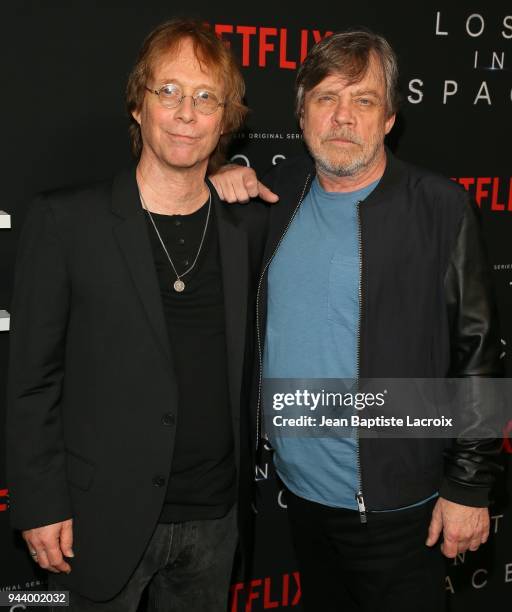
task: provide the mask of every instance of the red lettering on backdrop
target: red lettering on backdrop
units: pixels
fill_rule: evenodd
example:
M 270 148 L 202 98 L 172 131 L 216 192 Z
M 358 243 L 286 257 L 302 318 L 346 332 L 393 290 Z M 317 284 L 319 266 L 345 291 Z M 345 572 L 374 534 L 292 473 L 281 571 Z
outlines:
M 231 597 L 231 612 L 237 612 L 238 608 L 238 592 L 244 589 L 244 583 L 237 583 L 233 585 L 232 585 L 230 589 Z
M 332 35 L 334 33 L 331 31 L 326 31 L 324 35 L 322 36 L 321 32 L 317 30 L 313 30 L 313 36 L 315 43 L 316 43 L 325 38 Z
M 228 48 L 230 47 L 230 43 L 228 40 L 224 40 L 222 36 L 225 33 L 233 33 L 233 25 L 215 24 L 215 33 L 219 39 L 221 39 Z
M 289 28 L 262 27 L 227 24 L 213 24 L 214 30 L 219 39 L 228 47 L 232 47 L 232 40 L 223 36 L 235 33 L 241 36 L 242 52 L 241 66 L 248 67 L 251 63 L 250 56 L 252 37 L 258 36 L 258 66 L 264 69 L 267 65 L 267 54 L 275 52 L 276 44 L 268 39 L 279 35 L 279 68 L 295 70 L 298 64 L 302 64 L 308 52 L 310 43 L 310 31 L 306 29 L 300 30 L 300 46 L 299 59 L 289 59 L 288 52 Z M 329 30 L 322 34 L 321 30 L 311 30 L 312 45 L 333 34 L 333 32 Z
M 261 27 L 259 34 L 259 60 L 258 64 L 261 68 L 266 66 L 266 58 L 267 52 L 275 50 L 274 43 L 267 43 L 267 36 L 277 36 L 277 28 L 273 28 Z
M 287 69 L 296 69 L 296 61 L 291 61 L 286 59 L 287 43 L 287 28 L 280 28 L 280 58 L 279 67 Z
M 242 582 L 233 584 L 230 589 L 230 597 L 231 601 L 230 612 L 239 612 L 240 608 L 247 612 L 252 612 L 253 605 L 252 602 L 259 599 L 261 594 L 261 586 L 263 583 L 263 598 L 262 605 L 263 609 L 273 609 L 281 607 L 296 606 L 301 600 L 301 592 L 300 575 L 298 571 L 289 574 L 287 573 L 282 575 L 282 584 L 281 599 L 279 602 L 279 596 L 275 594 L 276 599 L 272 599 L 272 577 L 266 577 L 263 579 L 254 579 L 247 583 L 248 588 L 245 595 L 245 606 L 244 599 L 240 592 L 244 591 L 246 584 Z M 295 584 L 295 589 L 293 597 L 290 603 L 290 578 L 293 577 Z
M 488 190 L 484 189 L 484 185 L 490 184 L 492 180 L 490 177 L 478 177 L 476 181 L 476 191 L 475 198 L 478 205 L 481 206 L 481 202 L 483 198 L 487 198 L 489 194 Z
M 492 195 L 491 206 L 491 210 L 505 210 L 505 205 L 498 202 L 499 182 L 499 178 L 494 176 L 493 182 Z
M 279 607 L 279 601 L 271 601 L 270 596 L 271 598 L 271 579 L 272 578 L 268 577 L 264 579 L 264 586 L 263 605 L 264 609 L 268 609 L 275 608 Z
M 475 180 L 472 176 L 467 178 L 459 178 L 458 181 L 467 191 L 469 191 L 469 187 L 474 184 Z M 456 180 L 458 179 L 454 179 L 452 180 Z
M 512 432 L 512 420 L 510 420 L 505 427 L 503 433 L 503 439 L 502 450 L 508 454 L 512 454 L 512 442 L 511 438 Z
M 288 606 L 289 602 L 289 574 L 285 574 L 283 577 L 283 584 L 282 601 L 282 605 L 284 606 Z
M 8 495 L 8 489 L 0 489 L 0 498 L 6 498 Z M 7 504 L 2 503 L 1 505 L 0 503 L 0 512 L 5 511 L 7 511 Z
M 306 30 L 301 30 L 301 34 L 300 55 L 300 63 L 302 64 L 308 52 L 308 31 Z
M 298 604 L 301 598 L 301 590 L 300 575 L 297 571 L 292 574 L 295 580 L 297 590 L 293 599 L 291 603 L 292 607 Z
M 253 590 L 255 586 L 260 586 L 262 582 L 261 579 L 255 579 L 250 582 L 249 590 L 247 595 L 247 599 L 245 607 L 245 612 L 252 612 L 252 601 L 253 601 L 259 598 L 260 594 L 258 591 Z
M 237 33 L 242 34 L 242 66 L 246 67 L 250 65 L 250 37 L 256 34 L 256 27 L 252 26 L 237 26 L 236 31 Z
M 507 211 L 512 212 L 512 177 L 508 178 L 508 186 L 501 188 L 502 182 L 502 177 L 475 177 L 453 178 L 451 179 L 460 184 L 469 192 L 471 191 L 470 187 L 475 185 L 475 199 L 478 206 L 482 206 L 482 200 L 490 197 L 490 211 L 495 212 L 500 212 Z M 490 192 L 485 186 L 491 184 Z M 508 199 L 502 199 L 501 202 L 499 200 L 504 197 Z M 508 188 L 508 193 L 505 191 Z M 507 181 L 505 178 L 503 182 Z

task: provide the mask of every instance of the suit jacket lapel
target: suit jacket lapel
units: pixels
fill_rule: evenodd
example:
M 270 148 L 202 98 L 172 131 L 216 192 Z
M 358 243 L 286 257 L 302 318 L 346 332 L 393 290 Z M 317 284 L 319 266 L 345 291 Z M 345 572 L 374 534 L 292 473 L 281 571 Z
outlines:
M 157 277 L 150 242 L 147 233 L 147 223 L 140 203 L 134 168 L 118 175 L 114 181 L 112 195 L 112 210 L 120 219 L 120 223 L 113 229 L 136 290 L 140 298 L 156 341 L 160 346 L 165 357 L 172 363 L 172 355 Z M 247 327 L 248 273 L 248 245 L 247 236 L 243 228 L 238 225 L 228 206 L 218 199 L 214 188 L 210 185 L 220 245 L 220 259 L 223 283 L 227 356 L 230 399 L 234 417 L 239 412 Z
M 247 236 L 243 228 L 237 225 L 227 205 L 217 199 L 214 189 L 210 186 L 213 196 L 219 238 L 224 297 L 226 330 L 226 339 L 230 397 L 233 415 L 238 415 L 240 408 L 240 396 L 244 362 L 245 342 L 247 327 L 248 273 L 248 245 Z
M 123 219 L 114 229 L 114 234 L 117 240 L 137 292 L 143 305 L 149 324 L 164 355 L 168 360 L 172 360 L 168 337 L 168 333 L 163 311 L 162 301 L 146 224 L 145 213 L 140 203 L 135 175 L 135 168 L 121 173 L 114 179 L 112 195 L 112 211 Z

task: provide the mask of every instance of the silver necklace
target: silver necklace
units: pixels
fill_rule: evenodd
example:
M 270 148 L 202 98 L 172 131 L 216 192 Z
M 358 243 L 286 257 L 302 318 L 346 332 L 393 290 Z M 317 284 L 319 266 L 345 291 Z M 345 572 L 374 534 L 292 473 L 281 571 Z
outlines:
M 179 293 L 183 292 L 185 288 L 185 284 L 182 279 L 187 274 L 195 267 L 204 242 L 209 221 L 211 206 L 211 198 L 212 200 L 211 192 L 208 186 L 207 186 L 209 194 L 207 217 L 198 250 L 192 264 L 181 274 L 178 273 L 166 247 L 149 209 L 147 207 L 141 192 L 139 190 L 139 195 L 142 206 L 147 213 L 162 247 L 173 270 L 176 277 L 176 279 L 173 284 L 174 290 Z

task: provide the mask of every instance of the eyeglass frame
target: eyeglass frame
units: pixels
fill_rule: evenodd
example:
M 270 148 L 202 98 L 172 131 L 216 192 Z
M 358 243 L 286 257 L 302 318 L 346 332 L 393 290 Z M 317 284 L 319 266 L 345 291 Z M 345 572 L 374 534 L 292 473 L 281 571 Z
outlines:
M 152 89 L 146 85 L 145 88 L 149 92 L 157 95 L 161 105 L 165 108 L 171 109 L 178 108 L 186 97 L 191 97 L 193 104 L 195 110 L 200 113 L 206 116 L 213 115 L 217 111 L 219 107 L 224 107 L 228 104 L 225 102 L 218 102 L 217 106 L 210 112 L 206 113 L 198 108 L 196 104 L 196 98 L 197 94 L 194 95 L 190 94 L 183 94 L 176 105 L 169 107 L 164 105 L 160 96 L 162 90 L 169 85 L 172 85 L 172 83 L 166 83 L 158 89 Z M 216 97 L 213 92 L 207 92 L 210 93 Z

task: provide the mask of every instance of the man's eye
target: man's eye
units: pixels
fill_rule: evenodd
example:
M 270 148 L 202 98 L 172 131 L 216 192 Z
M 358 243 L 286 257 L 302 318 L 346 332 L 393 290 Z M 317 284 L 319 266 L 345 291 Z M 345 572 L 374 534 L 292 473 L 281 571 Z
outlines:
M 162 87 L 160 91 L 164 96 L 169 97 L 180 97 L 181 95 L 181 91 L 177 86 L 170 84 Z
M 366 98 L 359 98 L 356 100 L 359 105 L 364 106 L 370 106 L 374 105 L 374 101 L 372 99 Z
M 317 97 L 317 102 L 321 103 L 322 104 L 332 104 L 336 103 L 337 100 L 335 96 L 329 95 L 322 95 Z
M 197 92 L 196 97 L 205 100 L 212 99 L 210 98 L 215 97 L 211 92 L 205 90 Z

